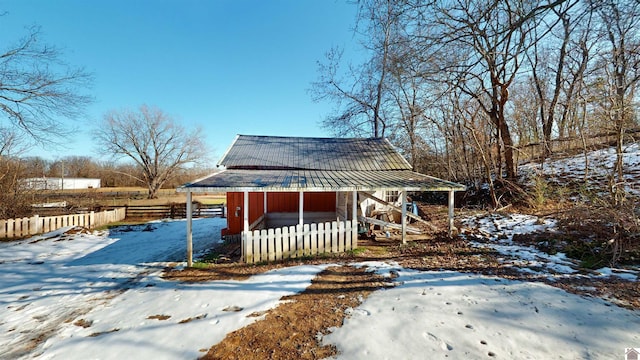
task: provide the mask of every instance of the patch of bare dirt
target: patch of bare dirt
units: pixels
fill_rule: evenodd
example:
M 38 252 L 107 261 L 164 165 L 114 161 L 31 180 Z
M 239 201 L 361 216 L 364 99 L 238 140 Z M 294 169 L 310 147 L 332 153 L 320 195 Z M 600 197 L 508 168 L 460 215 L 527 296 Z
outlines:
M 72 324 L 79 327 L 87 328 L 90 327 L 93 323 L 92 321 L 83 319 L 79 319 Z
M 87 229 L 89 228 L 79 226 L 75 226 L 65 232 L 65 234 L 73 235 L 76 234 L 91 234 L 91 230 Z
M 202 314 L 197 316 L 181 320 L 177 323 L 182 324 L 189 323 L 189 322 L 206 318 L 207 315 L 206 314 Z
M 96 332 L 89 335 L 87 336 L 90 337 L 97 337 L 102 335 L 111 333 L 120 331 L 120 329 L 119 328 L 115 328 L 110 330 L 102 332 Z
M 227 335 L 223 341 L 211 347 L 201 359 L 319 359 L 328 357 L 336 354 L 336 347 L 320 345 L 321 336 L 328 333 L 330 328 L 341 326 L 345 316 L 345 309 L 357 307 L 371 292 L 388 285 L 384 278 L 363 268 L 357 268 L 349 266 L 329 267 L 317 275 L 310 286 L 303 293 L 283 298 L 287 302 L 267 312 L 265 318 Z
M 187 282 L 195 282 L 221 280 L 245 280 L 254 275 L 275 269 L 290 266 L 295 266 L 304 263 L 300 261 L 288 261 L 281 263 L 264 264 L 256 265 L 250 265 L 236 262 L 221 264 L 210 264 L 202 268 L 191 268 L 179 269 L 167 268 L 161 277 L 167 280 L 173 280 Z M 308 260 L 306 263 L 312 262 Z
M 635 310 L 640 309 L 640 299 L 637 294 L 640 294 L 640 282 L 634 282 L 615 277 L 611 277 L 600 279 L 586 278 L 563 278 L 549 284 L 577 294 L 602 298 L 610 301 L 620 306 Z

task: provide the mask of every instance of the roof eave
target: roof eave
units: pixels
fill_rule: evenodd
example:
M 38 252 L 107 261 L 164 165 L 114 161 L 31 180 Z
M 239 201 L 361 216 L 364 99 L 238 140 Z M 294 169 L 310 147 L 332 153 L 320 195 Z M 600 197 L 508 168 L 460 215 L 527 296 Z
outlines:
M 432 192 L 465 191 L 467 187 L 458 184 L 458 186 L 400 186 L 375 186 L 377 187 L 361 186 L 331 187 L 280 187 L 276 186 L 252 187 L 209 187 L 184 185 L 176 189 L 177 192 L 184 193 L 188 192 L 199 193 L 234 192 L 301 192 L 335 192 L 358 191 L 398 190 L 413 191 L 418 192 L 423 191 Z

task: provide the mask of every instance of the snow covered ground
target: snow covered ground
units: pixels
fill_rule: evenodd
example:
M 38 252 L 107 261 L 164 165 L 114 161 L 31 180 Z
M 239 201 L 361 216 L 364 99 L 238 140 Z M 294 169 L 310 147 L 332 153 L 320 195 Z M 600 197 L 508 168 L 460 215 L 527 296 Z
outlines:
M 18 242 L 0 244 L 0 358 L 75 359 L 118 359 L 123 358 L 194 359 L 230 332 L 260 319 L 246 315 L 276 307 L 283 296 L 303 291 L 317 273 L 328 266 L 299 266 L 275 270 L 240 281 L 215 281 L 193 284 L 166 281 L 158 277 L 166 263 L 184 259 L 185 223 L 181 220 L 119 229 L 111 232 L 66 234 L 62 231 Z M 351 309 L 343 327 L 324 337 L 323 342 L 337 345 L 341 359 L 374 358 L 378 359 L 471 358 L 528 358 L 532 359 L 581 358 L 602 359 L 623 358 L 625 347 L 640 347 L 640 314 L 611 304 L 601 299 L 578 296 L 542 283 L 531 283 L 449 271 L 421 272 L 400 267 L 395 264 L 373 262 L 361 264 L 381 273 L 397 275 L 395 288 L 376 291 L 356 309 Z M 563 256 L 548 257 L 508 242 L 512 234 L 553 228 L 554 224 L 525 216 L 472 218 L 466 223 L 501 238 L 495 242 L 498 249 L 525 261 L 540 261 L 539 272 L 549 269 L 549 276 L 557 276 L 558 269 L 572 271 Z M 194 246 L 197 251 L 214 244 L 225 219 L 202 219 L 194 222 Z
M 613 165 L 615 164 L 616 154 L 614 146 L 594 151 L 588 152 L 586 160 L 584 154 L 579 154 L 568 158 L 564 158 L 553 160 L 547 160 L 544 164 L 534 163 L 525 164 L 519 167 L 520 172 L 531 177 L 535 174 L 543 175 L 544 179 L 565 183 L 572 181 L 580 183 L 584 182 L 585 174 L 585 168 L 590 181 L 597 185 L 599 189 L 606 190 L 606 179 L 612 172 Z M 638 196 L 640 196 L 640 142 L 627 144 L 623 149 L 623 160 L 626 185 L 628 193 Z
M 467 229 L 472 229 L 481 234 L 480 236 L 473 234 L 463 234 L 474 246 L 493 249 L 504 256 L 498 260 L 504 264 L 522 272 L 545 276 L 552 281 L 557 278 L 578 273 L 577 262 L 570 260 L 561 252 L 551 255 L 537 249 L 533 246 L 524 246 L 513 242 L 513 236 L 517 234 L 525 234 L 547 232 L 551 234 L 555 232 L 556 222 L 552 219 L 543 219 L 532 215 L 514 214 L 503 215 L 495 213 L 479 216 L 475 216 L 462 220 Z M 605 267 L 588 274 L 579 274 L 583 277 L 598 277 L 617 276 L 630 281 L 638 281 L 638 271 L 633 269 L 611 268 Z
M 640 315 L 636 312 L 613 306 L 599 299 L 580 297 L 551 286 L 540 283 L 523 282 L 449 271 L 422 272 L 405 269 L 382 263 L 364 263 L 384 275 L 393 272 L 399 275 L 395 280 L 399 285 L 394 288 L 375 292 L 359 307 L 353 311 L 342 327 L 325 337 L 325 343 L 337 344 L 341 359 L 443 359 L 624 359 L 625 348 L 640 347 Z
M 183 261 L 185 254 L 185 221 L 158 221 L 139 226 L 121 227 L 112 232 L 64 234 L 69 228 L 22 241 L 0 244 L 0 359 L 30 358 L 51 359 L 120 359 L 124 358 L 193 359 L 203 354 L 198 350 L 205 349 L 223 339 L 225 334 L 256 320 L 245 316 L 255 311 L 263 311 L 277 305 L 281 297 L 299 292 L 306 288 L 321 266 L 303 266 L 279 270 L 256 276 L 246 281 L 224 281 L 196 284 L 188 284 L 165 281 L 158 277 L 168 262 Z M 194 254 L 208 248 L 218 241 L 221 227 L 225 226 L 225 218 L 197 219 L 193 224 Z M 234 307 L 242 311 L 224 311 Z
M 360 263 L 384 275 L 396 274 L 396 287 L 375 292 L 359 307 L 353 311 L 342 327 L 325 337 L 325 343 L 336 344 L 341 354 L 338 358 L 351 359 L 369 358 L 384 359 L 395 359 L 399 353 L 403 359 L 432 359 L 439 358 L 468 359 L 496 358 L 511 359 L 624 359 L 625 348 L 640 348 L 640 313 L 622 308 L 598 298 L 578 296 L 539 282 L 512 281 L 496 277 L 450 271 L 421 272 L 402 268 L 393 263 Z M 518 245 L 512 241 L 513 235 L 555 230 L 555 221 L 517 214 L 506 215 L 493 214 L 482 216 L 474 216 L 464 220 L 465 227 L 483 235 L 482 240 L 476 235 L 474 244 L 479 247 L 490 247 L 502 254 L 501 262 L 520 271 L 546 277 L 551 280 L 566 276 L 579 276 L 587 278 L 620 277 L 630 281 L 638 281 L 638 271 L 604 268 L 588 274 L 576 274 L 575 264 L 560 253 L 549 255 L 532 247 Z

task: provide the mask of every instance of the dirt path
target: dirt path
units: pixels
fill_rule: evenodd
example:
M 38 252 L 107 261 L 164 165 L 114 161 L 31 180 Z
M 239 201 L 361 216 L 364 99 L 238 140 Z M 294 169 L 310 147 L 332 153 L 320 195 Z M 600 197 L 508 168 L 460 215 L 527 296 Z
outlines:
M 211 347 L 203 359 L 299 359 L 314 359 L 325 358 L 336 354 L 336 349 L 332 346 L 324 346 L 319 342 L 323 335 L 328 333 L 330 328 L 341 326 L 347 309 L 357 307 L 371 292 L 389 285 L 382 277 L 366 270 L 366 268 L 357 268 L 350 266 L 339 266 L 326 269 L 316 276 L 311 285 L 303 293 L 283 298 L 285 302 L 276 308 L 267 312 L 262 319 L 227 335 L 223 341 Z M 264 314 L 251 314 L 256 317 Z

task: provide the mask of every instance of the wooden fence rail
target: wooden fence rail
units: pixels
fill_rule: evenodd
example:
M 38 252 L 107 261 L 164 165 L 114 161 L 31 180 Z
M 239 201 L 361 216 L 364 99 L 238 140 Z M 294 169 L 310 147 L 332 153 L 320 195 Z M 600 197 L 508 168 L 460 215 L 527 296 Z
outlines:
M 186 218 L 186 204 L 182 203 L 175 204 L 155 205 L 131 205 L 127 206 L 126 211 L 127 218 L 150 219 L 172 218 L 175 219 Z M 193 204 L 193 217 L 222 217 L 224 205 L 220 204 L 208 205 L 195 202 Z
M 52 216 L 41 217 L 38 215 L 17 219 L 0 220 L 0 238 L 17 238 L 29 236 L 52 231 L 69 226 L 80 226 L 88 228 L 93 228 L 125 219 L 126 213 L 126 209 L 124 207 L 111 210 L 107 210 L 100 212 L 91 212 L 83 214 L 79 214 Z
M 317 223 L 249 231 L 242 233 L 242 257 L 246 263 L 268 262 L 327 253 L 340 253 L 357 248 L 357 223 L 353 221 L 334 221 L 323 223 Z

